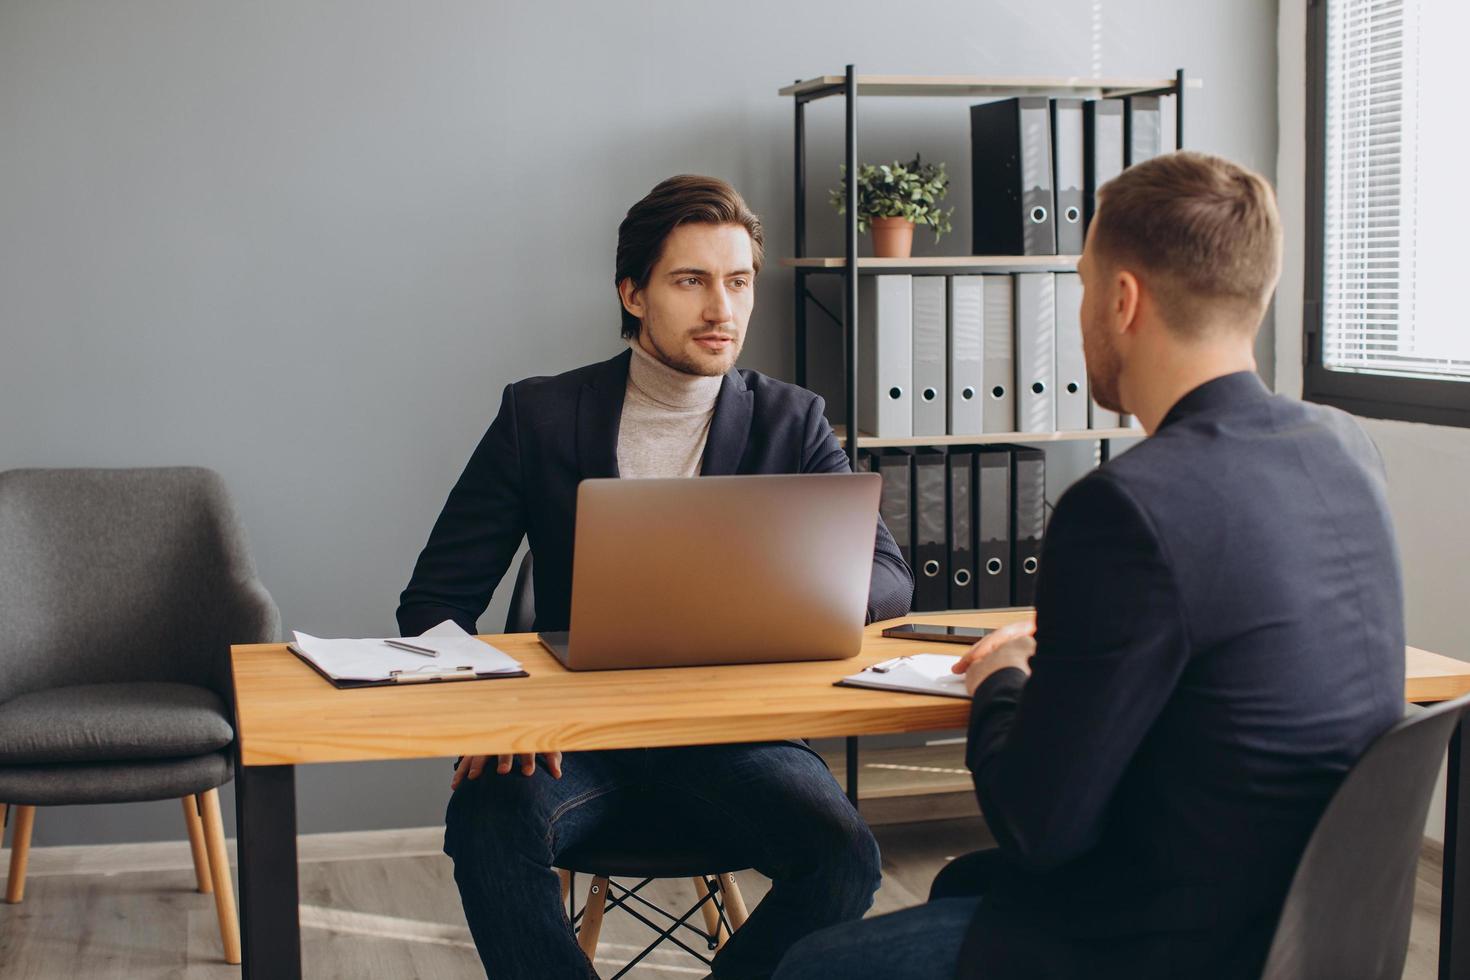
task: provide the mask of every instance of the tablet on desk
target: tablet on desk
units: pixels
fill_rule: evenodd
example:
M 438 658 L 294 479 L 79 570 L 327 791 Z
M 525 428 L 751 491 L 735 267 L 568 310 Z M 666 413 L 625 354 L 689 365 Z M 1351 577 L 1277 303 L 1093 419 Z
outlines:
M 905 623 L 883 629 L 881 635 L 888 638 L 905 639 L 971 645 L 993 632 L 993 628 L 913 623 Z

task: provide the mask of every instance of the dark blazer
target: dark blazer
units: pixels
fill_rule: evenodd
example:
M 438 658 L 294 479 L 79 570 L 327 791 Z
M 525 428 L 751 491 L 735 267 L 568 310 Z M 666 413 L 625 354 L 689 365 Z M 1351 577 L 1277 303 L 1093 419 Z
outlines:
M 1077 482 L 1059 501 L 1043 547 L 1033 675 L 1009 668 L 987 678 L 973 701 L 967 756 L 981 806 L 1000 847 L 1001 869 L 970 926 L 960 975 L 982 977 L 1258 977 L 1284 896 L 1308 836 L 1348 767 L 1404 713 L 1404 633 L 1401 575 L 1387 506 L 1381 457 L 1361 429 L 1342 412 L 1270 394 L 1253 372 L 1214 379 L 1180 399 L 1153 436 Z
M 526 535 L 533 553 L 536 629 L 550 631 L 569 628 L 577 483 L 585 478 L 617 477 L 617 441 L 631 350 L 611 359 L 552 377 L 531 378 L 506 387 L 499 410 L 447 500 L 400 601 L 396 616 L 402 635 L 415 635 L 449 618 L 471 633 Z M 850 466 L 825 417 L 823 400 L 809 391 L 747 370 L 728 372 L 719 390 L 702 461 L 701 475 L 846 472 Z M 913 594 L 912 576 L 882 521 L 877 522 L 868 618 L 882 619 L 906 614 Z M 637 554 L 629 553 L 629 574 L 637 573 Z

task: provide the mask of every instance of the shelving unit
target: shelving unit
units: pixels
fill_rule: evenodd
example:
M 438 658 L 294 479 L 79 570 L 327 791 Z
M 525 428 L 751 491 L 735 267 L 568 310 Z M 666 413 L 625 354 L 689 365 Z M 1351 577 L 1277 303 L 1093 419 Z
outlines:
M 844 73 L 799 80 L 779 90 L 780 96 L 793 98 L 794 114 L 795 254 L 781 263 L 795 272 L 795 382 L 807 385 L 808 306 L 815 306 L 841 329 L 845 380 L 845 425 L 835 426 L 855 470 L 860 449 L 894 446 L 932 446 L 992 444 L 1029 444 L 1092 440 L 1098 442 L 1102 460 L 1109 458 L 1112 439 L 1140 436 L 1139 430 L 1113 429 L 1079 432 L 1021 433 L 880 439 L 858 433 L 857 338 L 859 277 L 887 272 L 943 274 L 1074 271 L 1078 257 L 1069 255 L 1027 256 L 949 256 L 896 259 L 859 257 L 857 180 L 847 180 L 843 256 L 810 257 L 806 249 L 807 158 L 805 114 L 807 103 L 835 96 L 844 99 L 845 121 L 844 161 L 848 175 L 858 174 L 857 108 L 859 97 L 960 97 L 979 100 L 1027 96 L 1102 98 L 1150 95 L 1175 97 L 1175 148 L 1183 147 L 1185 91 L 1201 84 L 1178 69 L 1172 78 L 1119 78 L 861 75 L 849 64 Z M 810 293 L 807 279 L 823 275 L 839 275 L 843 282 L 841 310 L 835 314 Z M 847 791 L 854 803 L 858 799 L 857 739 L 847 740 Z
M 1026 433 L 1018 432 L 969 435 L 882 438 L 859 432 L 857 443 L 859 449 L 898 447 L 920 447 L 990 445 L 1001 445 L 1085 441 L 1107 442 L 1116 438 L 1137 438 L 1143 435 L 1142 430 L 1127 428 Z M 839 441 L 847 442 L 847 426 L 839 425 L 833 427 Z
M 937 270 L 952 273 L 981 272 L 1065 272 L 1075 270 L 1079 256 L 928 256 L 924 257 L 894 258 L 862 257 L 858 259 L 858 275 L 890 273 L 916 273 Z M 840 272 L 846 269 L 847 259 L 842 257 L 813 257 L 809 258 L 781 258 L 782 266 L 810 272 Z

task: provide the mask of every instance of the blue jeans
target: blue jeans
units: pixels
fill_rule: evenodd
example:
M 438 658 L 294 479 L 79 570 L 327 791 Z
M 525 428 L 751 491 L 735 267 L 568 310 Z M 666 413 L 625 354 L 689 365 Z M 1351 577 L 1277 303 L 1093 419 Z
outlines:
M 866 980 L 951 980 L 957 972 L 959 955 L 969 924 L 981 899 L 976 897 L 936 899 L 923 905 L 869 919 L 828 928 L 797 943 L 781 963 L 774 980 Z
M 646 807 L 679 813 L 693 835 L 727 842 L 752 858 L 754 868 L 774 882 L 769 893 L 714 959 L 713 975 L 718 978 L 768 977 L 791 944 L 817 929 L 860 918 L 870 906 L 882 876 L 877 843 L 818 755 L 798 743 L 773 743 L 570 753 L 563 758 L 563 778 L 554 780 L 539 764 L 533 776 L 497 775 L 492 768 L 454 791 L 447 810 L 445 852 L 452 858 L 466 918 L 489 978 L 584 978 L 597 976 L 575 942 L 554 869 L 558 856 L 610 821 Z

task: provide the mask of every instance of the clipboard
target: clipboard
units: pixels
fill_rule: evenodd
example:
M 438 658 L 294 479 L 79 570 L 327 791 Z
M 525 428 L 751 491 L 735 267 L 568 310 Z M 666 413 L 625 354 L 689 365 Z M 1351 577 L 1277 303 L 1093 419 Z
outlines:
M 391 670 L 388 678 L 367 680 L 334 678 L 299 650 L 294 643 L 287 643 L 287 649 L 324 679 L 338 689 L 350 689 L 391 686 L 406 684 L 491 680 L 503 678 L 528 677 L 529 673 L 524 670 L 512 672 L 478 672 L 471 669 L 455 670 L 432 669 L 436 666 L 430 663 L 417 670 Z
M 936 654 L 920 654 L 896 658 L 873 665 L 856 674 L 835 681 L 834 686 L 840 686 L 972 700 L 964 688 L 963 676 L 950 673 L 948 669 L 959 657 Z

